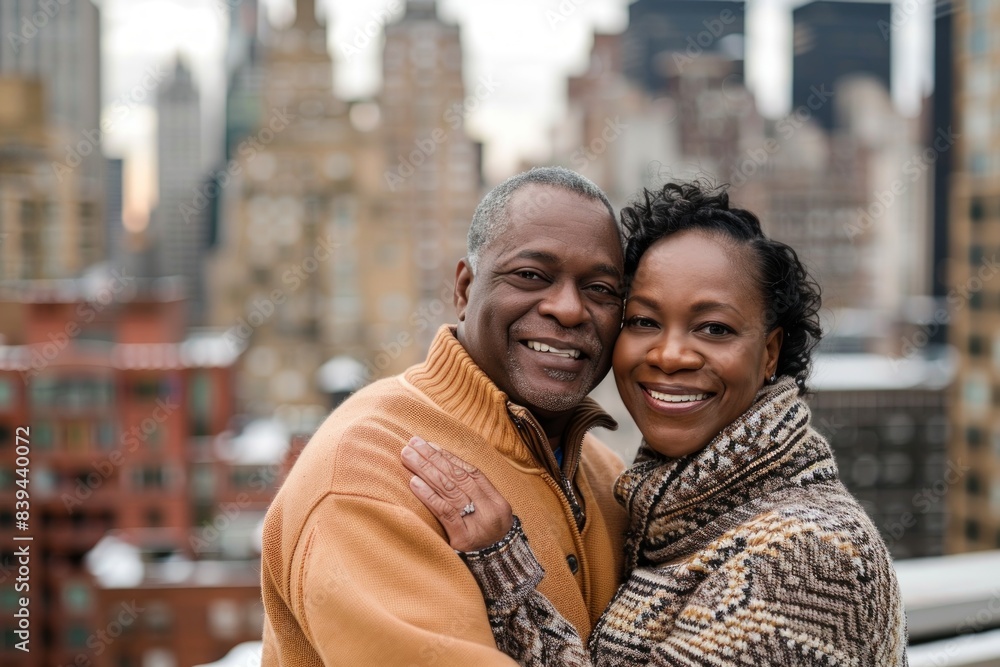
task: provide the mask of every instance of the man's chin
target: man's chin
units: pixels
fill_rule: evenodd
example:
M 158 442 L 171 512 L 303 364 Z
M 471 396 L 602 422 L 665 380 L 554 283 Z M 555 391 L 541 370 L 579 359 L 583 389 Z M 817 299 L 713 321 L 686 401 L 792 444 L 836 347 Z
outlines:
M 534 374 L 530 377 L 525 375 L 515 379 L 516 388 L 521 400 L 516 402 L 536 412 L 545 413 L 565 413 L 576 408 L 589 392 L 586 385 L 579 377 L 571 381 L 550 377 L 544 374 L 540 378 Z

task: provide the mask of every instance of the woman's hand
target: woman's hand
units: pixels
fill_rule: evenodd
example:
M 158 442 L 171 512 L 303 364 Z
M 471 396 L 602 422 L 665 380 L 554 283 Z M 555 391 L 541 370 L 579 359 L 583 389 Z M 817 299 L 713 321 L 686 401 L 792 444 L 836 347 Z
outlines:
M 419 498 L 444 527 L 452 549 L 464 552 L 477 551 L 500 541 L 510 530 L 513 524 L 513 517 L 510 505 L 483 474 L 478 469 L 456 456 L 415 436 L 402 450 L 401 457 L 403 463 L 414 475 L 410 482 L 411 491 Z

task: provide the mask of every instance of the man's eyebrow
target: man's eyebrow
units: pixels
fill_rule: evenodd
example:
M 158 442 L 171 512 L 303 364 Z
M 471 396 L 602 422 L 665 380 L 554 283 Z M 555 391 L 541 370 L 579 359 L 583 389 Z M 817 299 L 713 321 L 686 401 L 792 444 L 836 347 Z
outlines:
M 534 260 L 553 265 L 560 264 L 563 260 L 554 253 L 540 250 L 525 249 L 518 252 L 510 259 L 527 259 Z M 622 271 L 618 268 L 612 265 L 604 263 L 600 263 L 592 266 L 592 272 L 611 276 L 620 281 L 622 276 Z

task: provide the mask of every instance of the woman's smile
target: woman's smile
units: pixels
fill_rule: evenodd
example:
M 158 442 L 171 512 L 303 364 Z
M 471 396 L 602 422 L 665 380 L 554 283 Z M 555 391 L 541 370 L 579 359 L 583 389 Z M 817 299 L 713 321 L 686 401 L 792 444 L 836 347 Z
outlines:
M 650 247 L 640 261 L 626 305 L 624 324 L 614 352 L 615 379 L 625 404 L 650 447 L 666 456 L 680 457 L 702 449 L 720 431 L 750 407 L 758 391 L 776 367 L 781 340 L 781 329 L 765 330 L 764 304 L 751 255 L 707 231 L 687 231 L 664 237 Z

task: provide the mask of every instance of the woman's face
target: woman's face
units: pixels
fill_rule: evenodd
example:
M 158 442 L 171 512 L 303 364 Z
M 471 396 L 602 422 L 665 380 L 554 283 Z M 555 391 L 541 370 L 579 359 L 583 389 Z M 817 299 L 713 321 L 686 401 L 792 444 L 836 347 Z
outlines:
M 641 258 L 626 304 L 624 325 L 614 350 L 613 367 L 619 393 L 649 446 L 666 457 L 680 457 L 703 449 L 717 434 L 750 407 L 759 389 L 775 370 L 781 343 L 781 329 L 766 331 L 763 299 L 756 281 L 752 255 L 723 236 L 692 230 L 673 234 L 654 243 Z

